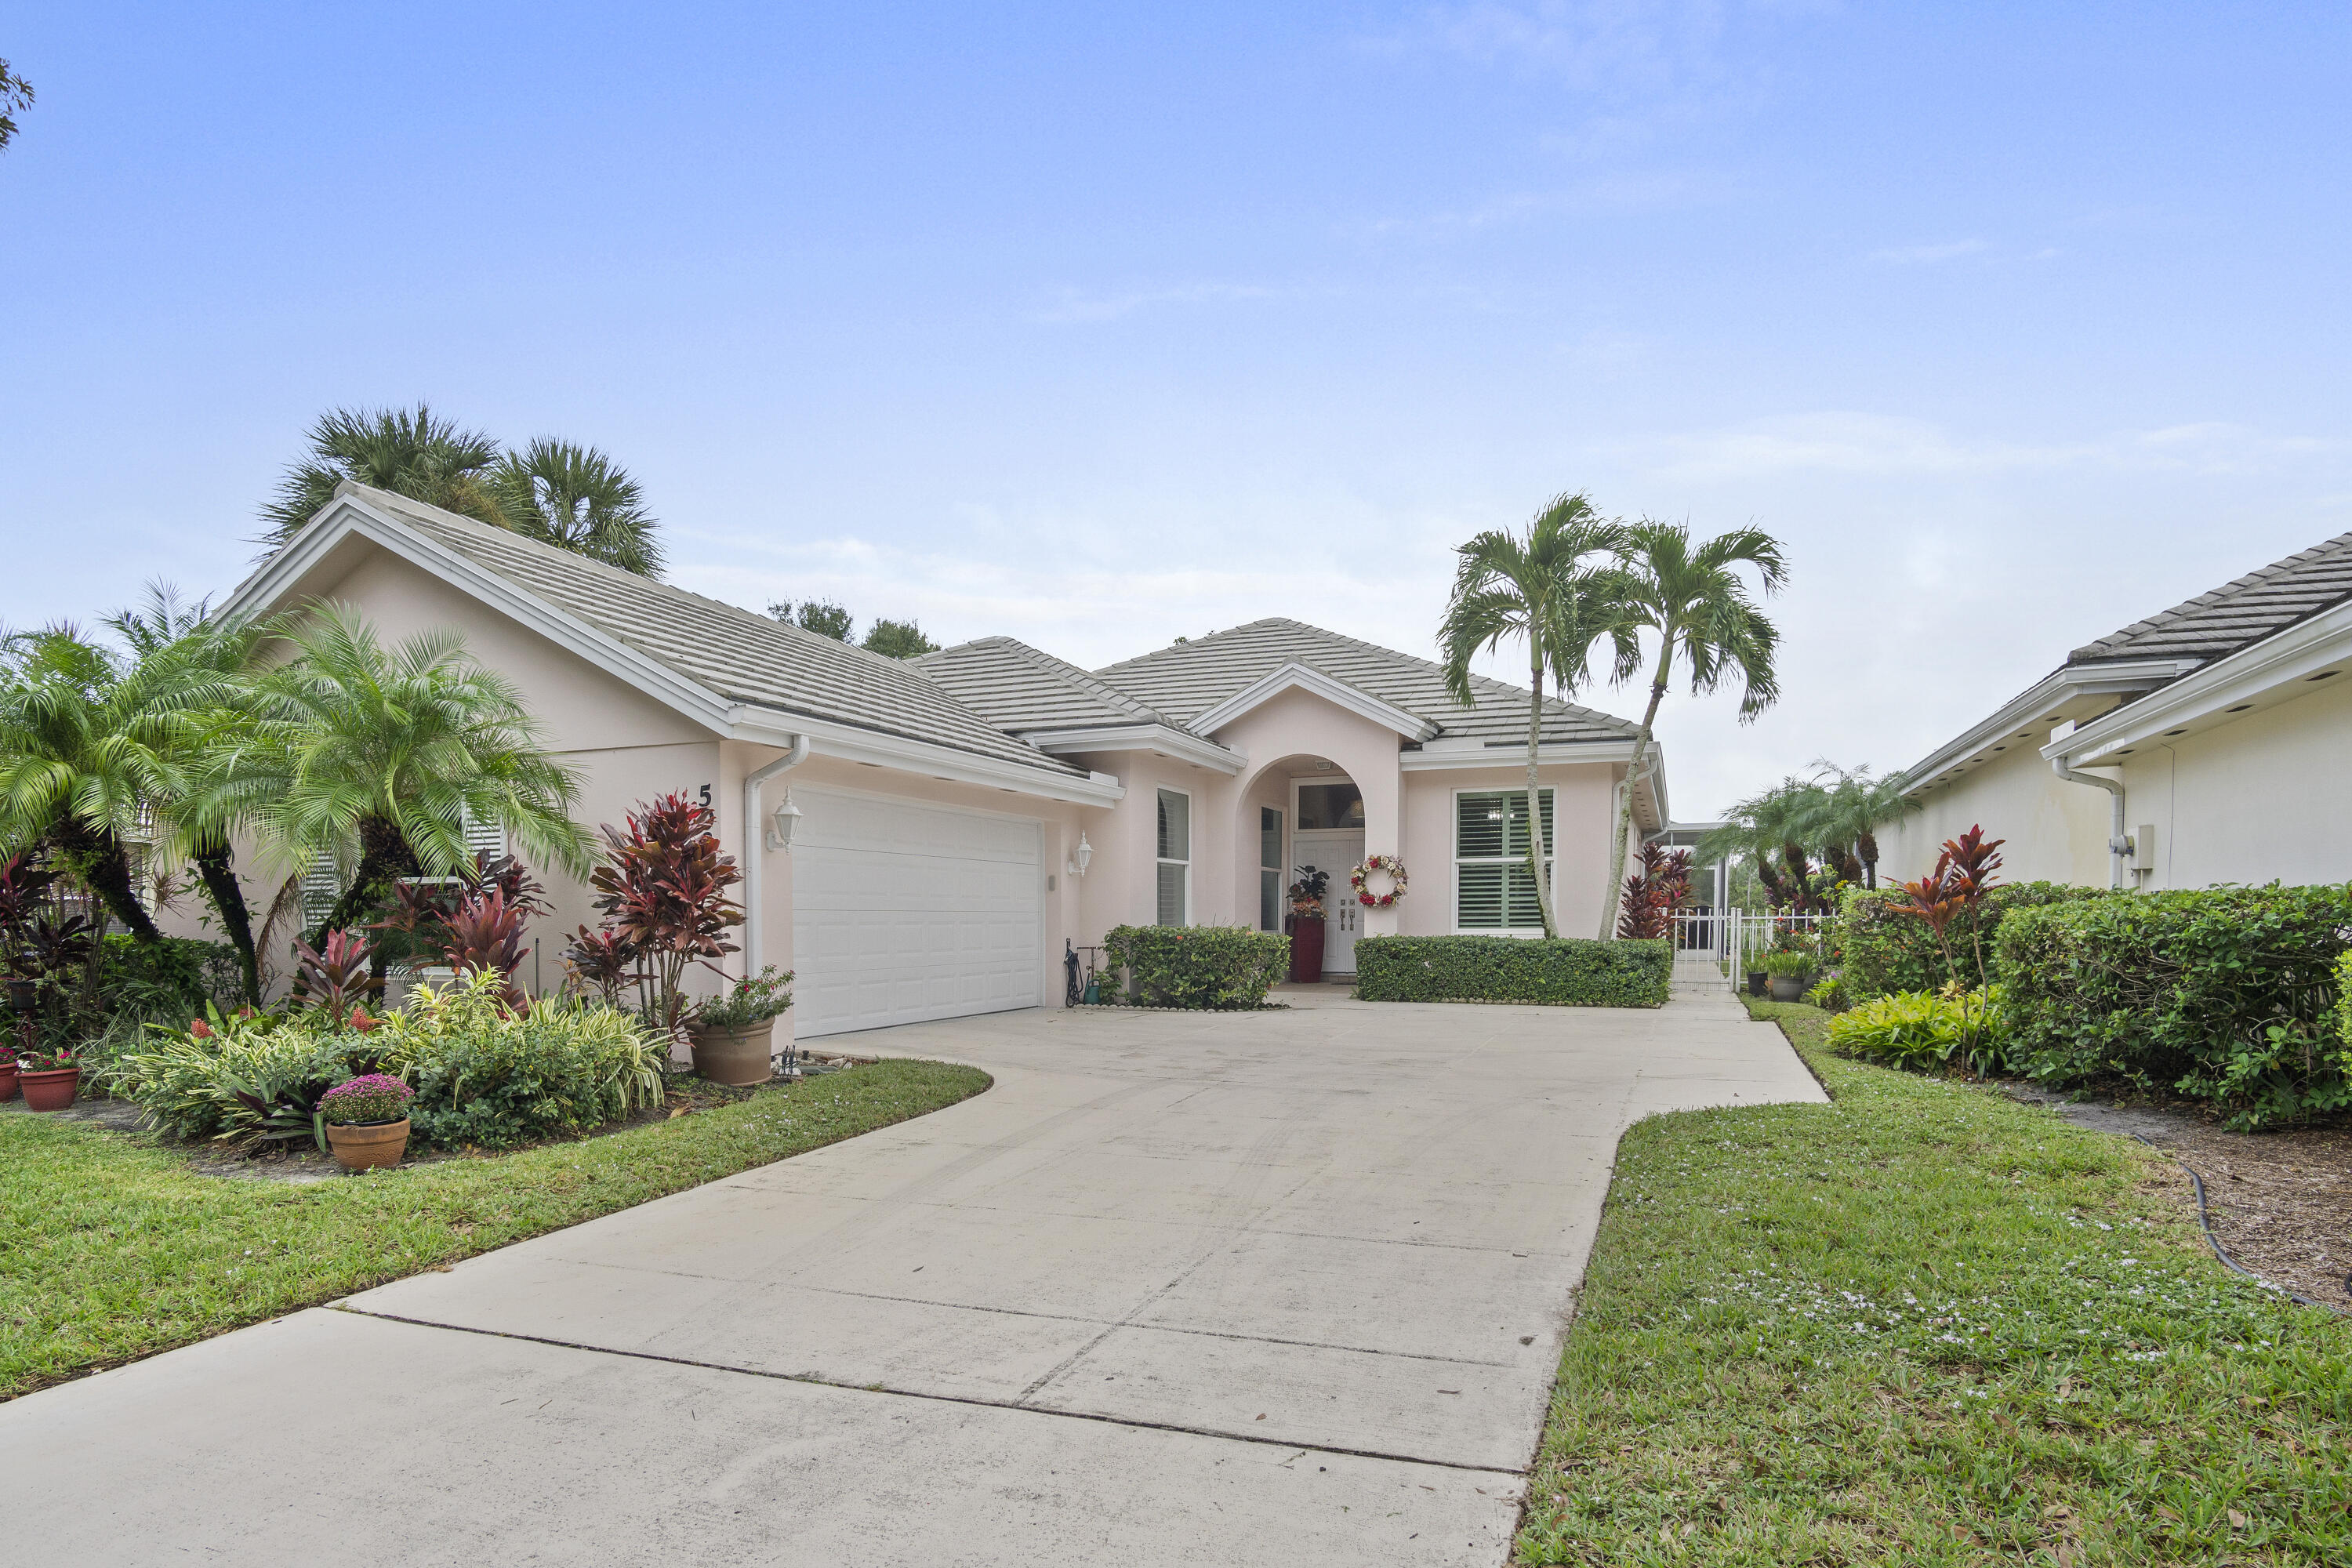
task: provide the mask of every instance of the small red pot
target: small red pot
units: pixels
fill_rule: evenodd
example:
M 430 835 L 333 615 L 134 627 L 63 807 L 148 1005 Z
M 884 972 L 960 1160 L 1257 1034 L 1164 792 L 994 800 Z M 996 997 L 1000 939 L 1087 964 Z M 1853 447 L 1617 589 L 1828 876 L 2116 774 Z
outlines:
M 77 1066 L 36 1071 L 18 1070 L 17 1080 L 28 1110 L 47 1112 L 67 1109 L 75 1102 L 81 1068 Z
M 18 1091 L 17 1079 L 18 1069 L 16 1061 L 12 1058 L 0 1064 L 0 1103 L 16 1098 Z

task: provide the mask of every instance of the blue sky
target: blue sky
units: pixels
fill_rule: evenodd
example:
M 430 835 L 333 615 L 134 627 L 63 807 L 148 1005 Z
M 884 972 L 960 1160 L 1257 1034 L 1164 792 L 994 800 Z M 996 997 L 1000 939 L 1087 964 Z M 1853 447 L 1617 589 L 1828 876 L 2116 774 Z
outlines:
M 1458 541 L 1582 488 L 1606 510 L 1772 530 L 1792 553 L 1780 707 L 1743 729 L 1727 701 L 1670 700 L 1662 724 L 1677 816 L 1706 815 L 1817 757 L 1900 767 L 2099 634 L 2352 525 L 2346 278 L 2352 13 L 2340 6 L 1668 5 L 868 6 L 114 5 L 11 6 L 0 48 L 40 94 L 0 169 L 0 619 L 20 626 L 123 604 L 150 575 L 217 593 L 249 564 L 254 510 L 323 408 L 417 400 L 512 440 L 557 434 L 603 445 L 646 482 L 681 584 L 748 605 L 814 593 L 956 639 L 1004 631 L 1088 665 L 1275 613 L 1427 653 Z M 1634 694 L 1601 688 L 1587 701 L 1632 713 Z

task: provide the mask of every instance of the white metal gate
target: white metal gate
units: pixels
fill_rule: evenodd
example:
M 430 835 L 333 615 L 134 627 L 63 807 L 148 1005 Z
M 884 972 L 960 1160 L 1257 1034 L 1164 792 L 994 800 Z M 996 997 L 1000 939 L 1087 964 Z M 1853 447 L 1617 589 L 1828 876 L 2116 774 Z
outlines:
M 1785 932 L 1802 940 L 1816 937 L 1833 916 L 1732 909 L 1726 910 L 1678 910 L 1673 915 L 1675 949 L 1674 981 L 1678 985 L 1695 988 L 1736 988 L 1743 984 L 1746 973 L 1757 966 L 1776 938 Z

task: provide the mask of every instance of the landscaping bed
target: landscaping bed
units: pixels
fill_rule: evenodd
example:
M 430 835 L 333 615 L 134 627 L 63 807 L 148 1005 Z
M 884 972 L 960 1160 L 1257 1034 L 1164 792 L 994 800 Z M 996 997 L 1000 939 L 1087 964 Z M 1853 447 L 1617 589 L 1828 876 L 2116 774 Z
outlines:
M 1628 1132 L 1563 1359 L 1517 1547 L 1520 1563 L 2323 1563 L 2352 1560 L 2352 1323 L 2232 1275 L 2204 1247 L 2185 1174 L 2150 1149 L 2011 1100 L 1996 1089 L 1853 1063 L 1821 1047 L 1824 1015 L 1811 1006 L 1750 1004 L 1752 1013 L 1780 1021 L 1833 1097 L 1833 1104 L 1708 1110 L 1654 1118 Z
M 0 1397 L 10 1397 L 601 1215 L 951 1105 L 988 1086 L 978 1069 L 933 1062 L 887 1060 L 747 1092 L 697 1089 L 688 1107 L 673 1101 L 647 1124 L 498 1155 L 459 1153 L 345 1179 L 311 1183 L 222 1181 L 191 1167 L 209 1151 L 73 1117 L 0 1115 Z

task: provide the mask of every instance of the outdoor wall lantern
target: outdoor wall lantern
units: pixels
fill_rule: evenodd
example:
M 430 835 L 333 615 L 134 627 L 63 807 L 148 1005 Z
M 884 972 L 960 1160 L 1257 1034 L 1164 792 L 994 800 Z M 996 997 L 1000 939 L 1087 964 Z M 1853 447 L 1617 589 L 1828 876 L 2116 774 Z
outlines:
M 800 820 L 803 814 L 794 802 L 789 788 L 784 798 L 772 814 L 766 841 L 767 848 L 789 853 Z
M 1068 868 L 1071 874 L 1081 878 L 1085 877 L 1093 851 L 1082 829 L 1080 841 L 1076 849 Z

